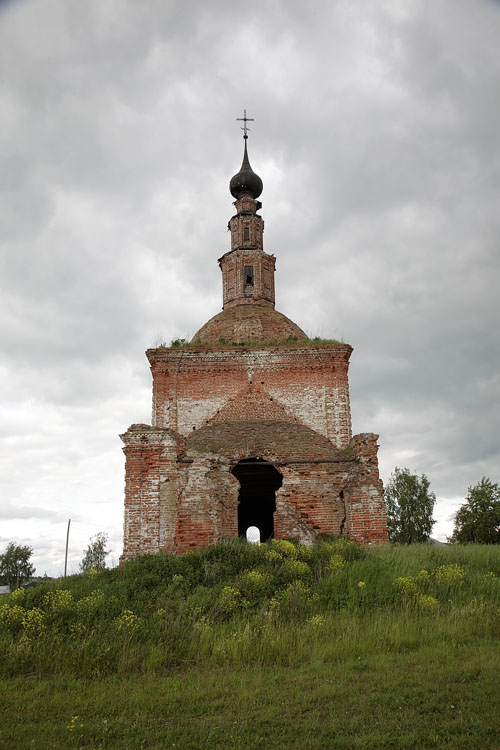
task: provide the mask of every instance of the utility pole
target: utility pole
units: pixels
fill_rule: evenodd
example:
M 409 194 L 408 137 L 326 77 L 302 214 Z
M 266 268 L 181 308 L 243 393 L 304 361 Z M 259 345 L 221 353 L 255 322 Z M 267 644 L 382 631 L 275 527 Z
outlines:
M 68 550 L 69 534 L 71 519 L 68 519 L 67 533 L 66 540 L 65 558 L 64 571 L 64 577 L 66 577 L 67 573 L 67 566 Z

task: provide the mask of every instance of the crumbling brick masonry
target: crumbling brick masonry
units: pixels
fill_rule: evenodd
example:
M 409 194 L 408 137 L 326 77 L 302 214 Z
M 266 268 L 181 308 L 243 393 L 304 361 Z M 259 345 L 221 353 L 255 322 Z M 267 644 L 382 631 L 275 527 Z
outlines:
M 295 537 L 309 544 L 318 534 L 345 535 L 364 543 L 387 542 L 387 527 L 382 484 L 378 474 L 377 435 L 363 434 L 352 437 L 347 365 L 353 348 L 344 343 L 311 341 L 297 325 L 274 309 L 274 282 L 275 258 L 263 252 L 263 219 L 257 214 L 262 183 L 249 165 L 246 143 L 241 171 L 231 179 L 230 189 L 235 199 L 236 214 L 230 219 L 231 250 L 219 259 L 223 283 L 223 310 L 200 329 L 189 345 L 147 350 L 153 378 L 153 425 L 132 425 L 122 437 L 126 459 L 124 546 L 122 562 L 141 554 L 164 551 L 179 553 L 247 533 L 248 526 L 257 526 L 262 539 Z

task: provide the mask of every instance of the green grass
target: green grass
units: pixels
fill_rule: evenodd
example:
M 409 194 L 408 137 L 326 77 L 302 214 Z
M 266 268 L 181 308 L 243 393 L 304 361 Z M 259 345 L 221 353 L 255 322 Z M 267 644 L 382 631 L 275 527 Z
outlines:
M 345 541 L 322 541 L 312 549 L 281 542 L 258 546 L 236 541 L 180 556 L 145 556 L 112 571 L 64 579 L 2 599 L 0 607 L 0 706 L 0 747 L 19 748 L 180 748 L 499 748 L 500 547 L 490 546 L 429 546 L 362 548 Z
M 302 339 L 295 336 L 290 336 L 283 339 L 271 339 L 264 342 L 247 339 L 237 342 L 231 341 L 221 337 L 217 341 L 211 342 L 203 342 L 199 340 L 192 341 L 182 338 L 176 339 L 171 342 L 169 348 L 165 342 L 162 342 L 154 348 L 168 348 L 187 350 L 212 350 L 242 348 L 256 349 L 278 347 L 304 347 L 333 346 L 346 345 L 345 341 L 341 341 L 334 339 L 326 339 L 318 337 Z
M 177 670 L 162 676 L 149 675 L 115 676 L 93 681 L 72 678 L 13 680 L 2 701 L 9 721 L 0 728 L 1 747 L 18 748 L 41 748 L 186 748 L 285 748 L 289 749 L 352 748 L 498 748 L 498 669 L 492 648 L 471 649 L 467 646 L 449 644 L 437 657 L 433 647 L 410 653 L 350 659 L 330 664 L 310 663 L 294 669 L 283 667 L 243 667 Z M 78 716 L 75 729 L 70 729 L 74 715 Z

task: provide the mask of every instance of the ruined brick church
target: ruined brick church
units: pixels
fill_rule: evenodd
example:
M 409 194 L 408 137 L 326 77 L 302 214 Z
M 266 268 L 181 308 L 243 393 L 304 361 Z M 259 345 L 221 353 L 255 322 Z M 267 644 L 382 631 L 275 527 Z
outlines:
M 153 425 L 133 424 L 122 437 L 126 459 L 124 540 L 122 562 L 141 554 L 163 552 L 181 553 L 226 539 L 246 535 L 250 527 L 263 539 L 297 538 L 308 544 L 319 534 L 346 536 L 364 543 L 387 541 L 386 515 L 377 457 L 377 434 L 351 434 L 348 368 L 352 347 L 344 343 L 310 340 L 300 327 L 275 309 L 275 257 L 263 251 L 264 222 L 260 215 L 263 182 L 250 166 L 247 150 L 247 118 L 244 114 L 244 154 L 241 169 L 229 182 L 236 212 L 229 221 L 231 247 L 218 261 L 222 273 L 223 309 L 200 328 L 190 343 L 180 346 L 152 348 L 146 352 L 153 376 Z

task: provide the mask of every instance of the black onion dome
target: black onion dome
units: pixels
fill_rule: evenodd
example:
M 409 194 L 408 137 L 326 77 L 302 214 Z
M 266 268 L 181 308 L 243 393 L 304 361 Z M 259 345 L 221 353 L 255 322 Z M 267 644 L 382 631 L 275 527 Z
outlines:
M 243 161 L 239 172 L 231 178 L 229 186 L 230 191 L 233 197 L 237 199 L 248 193 L 254 200 L 261 195 L 263 188 L 263 184 L 261 179 L 252 169 L 249 162 L 247 150 L 246 139 L 245 144 Z

